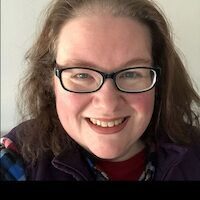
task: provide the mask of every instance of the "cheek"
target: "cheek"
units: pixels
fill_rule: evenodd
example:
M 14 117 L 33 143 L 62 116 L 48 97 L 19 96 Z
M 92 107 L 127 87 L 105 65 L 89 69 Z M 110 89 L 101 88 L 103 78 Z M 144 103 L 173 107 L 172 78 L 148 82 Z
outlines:
M 130 95 L 128 98 L 129 104 L 132 108 L 132 109 L 138 113 L 145 115 L 152 115 L 154 107 L 155 94 L 155 90 L 154 89 L 144 93 L 134 94 L 133 94 L 132 98 Z
M 54 89 L 55 93 L 56 101 L 57 112 L 60 118 L 67 117 L 68 117 L 68 115 L 73 118 L 73 116 L 80 114 L 82 110 L 86 105 L 87 101 L 88 100 L 83 97 L 81 97 L 80 96 L 80 94 L 72 93 L 67 91 L 63 89 L 58 79 L 57 81 L 55 77 L 54 82 Z M 80 98 L 81 98 L 81 102 L 80 99 Z

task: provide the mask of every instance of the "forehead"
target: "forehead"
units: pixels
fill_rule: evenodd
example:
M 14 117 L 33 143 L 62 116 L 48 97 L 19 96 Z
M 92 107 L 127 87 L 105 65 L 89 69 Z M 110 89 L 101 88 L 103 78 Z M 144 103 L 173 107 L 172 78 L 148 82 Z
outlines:
M 146 26 L 135 20 L 123 17 L 101 16 L 95 16 L 91 17 L 80 17 L 73 19 L 64 25 L 60 32 L 58 39 L 57 52 L 56 60 L 60 65 L 64 65 L 71 60 L 79 60 L 88 61 L 96 64 L 100 66 L 109 66 L 111 67 L 118 66 L 131 60 L 151 60 L 151 37 L 149 29 Z

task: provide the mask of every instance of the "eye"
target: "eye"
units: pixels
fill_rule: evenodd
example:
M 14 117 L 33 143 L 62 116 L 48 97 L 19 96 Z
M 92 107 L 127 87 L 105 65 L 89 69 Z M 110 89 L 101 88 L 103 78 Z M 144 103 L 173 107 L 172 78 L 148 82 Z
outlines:
M 137 72 L 133 71 L 129 71 L 127 72 L 122 72 L 124 73 L 120 74 L 120 78 L 129 79 L 133 79 L 141 77 L 141 75 Z
M 82 79 L 87 79 L 92 77 L 88 74 L 86 73 L 81 73 L 73 75 L 73 78 Z

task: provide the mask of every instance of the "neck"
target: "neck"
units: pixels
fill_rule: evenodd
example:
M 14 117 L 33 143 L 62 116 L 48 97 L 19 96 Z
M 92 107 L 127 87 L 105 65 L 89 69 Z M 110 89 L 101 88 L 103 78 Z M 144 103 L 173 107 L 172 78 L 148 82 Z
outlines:
M 127 160 L 134 156 L 145 148 L 145 146 L 144 142 L 143 142 L 140 140 L 139 140 L 131 146 L 125 153 L 125 154 L 119 156 L 113 159 L 108 160 L 108 161 L 113 162 L 119 162 Z

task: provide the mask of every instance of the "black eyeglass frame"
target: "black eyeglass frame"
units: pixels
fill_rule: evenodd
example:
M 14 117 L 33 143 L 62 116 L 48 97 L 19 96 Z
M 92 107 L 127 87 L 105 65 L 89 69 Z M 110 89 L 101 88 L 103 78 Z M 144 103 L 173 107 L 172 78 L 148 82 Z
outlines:
M 63 88 L 64 89 L 67 91 L 75 93 L 92 93 L 98 91 L 102 87 L 105 82 L 105 80 L 109 78 L 113 79 L 113 81 L 117 89 L 122 92 L 129 93 L 141 93 L 146 92 L 150 90 L 155 86 L 158 81 L 158 79 L 161 73 L 161 68 L 157 66 L 155 67 L 140 67 L 142 66 L 137 67 L 133 67 L 127 68 L 114 72 L 110 73 L 106 73 L 95 69 L 92 69 L 88 67 L 69 67 L 60 69 L 58 68 L 59 66 L 57 63 L 55 68 L 54 66 L 54 72 L 57 77 L 58 77 Z M 67 70 L 68 69 L 85 69 L 97 72 L 98 73 L 103 77 L 102 82 L 96 90 L 93 90 L 89 92 L 81 91 L 83 92 L 78 92 L 67 89 L 64 85 L 62 80 L 61 75 L 63 71 Z M 147 89 L 143 90 L 134 92 L 122 90 L 121 87 L 120 89 L 116 82 L 116 76 L 120 73 L 127 70 L 131 70 L 129 69 L 147 69 L 154 70 L 156 75 L 156 80 L 154 84 L 146 90 Z

